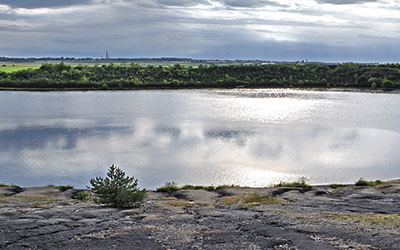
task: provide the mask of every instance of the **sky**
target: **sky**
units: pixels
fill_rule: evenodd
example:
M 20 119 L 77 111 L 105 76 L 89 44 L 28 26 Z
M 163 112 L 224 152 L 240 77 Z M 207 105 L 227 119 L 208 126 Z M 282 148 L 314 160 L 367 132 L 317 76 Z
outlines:
M 295 61 L 301 60 L 331 62 L 400 62 L 400 0 L 304 0 L 298 1 L 286 0 L 101 0 L 0 0 L 0 56 L 19 57 L 39 57 L 43 56 L 102 57 L 107 50 L 111 57 L 185 57 L 201 59 L 258 59 L 262 60 Z

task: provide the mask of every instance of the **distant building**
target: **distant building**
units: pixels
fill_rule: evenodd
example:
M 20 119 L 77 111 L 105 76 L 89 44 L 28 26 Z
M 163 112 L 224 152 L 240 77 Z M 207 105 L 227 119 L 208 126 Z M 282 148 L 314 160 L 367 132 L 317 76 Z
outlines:
M 109 59 L 110 58 L 109 55 L 108 51 L 106 51 L 106 59 Z

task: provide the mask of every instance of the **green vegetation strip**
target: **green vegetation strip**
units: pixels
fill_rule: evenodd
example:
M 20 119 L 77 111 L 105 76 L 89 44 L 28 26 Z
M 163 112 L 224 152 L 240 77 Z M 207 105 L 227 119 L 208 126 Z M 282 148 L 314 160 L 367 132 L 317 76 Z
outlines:
M 156 192 L 172 193 L 176 191 L 183 190 L 201 190 L 212 191 L 221 189 L 226 188 L 246 188 L 236 185 L 226 185 L 212 186 L 192 185 L 185 185 L 181 187 L 178 186 L 177 183 L 173 182 L 166 182 L 163 186 L 156 189 Z
M 0 72 L 10 73 L 15 72 L 21 71 L 23 70 L 34 69 L 38 69 L 41 67 L 39 66 L 1 66 L 0 64 Z
M 281 64 L 259 65 L 226 65 L 222 66 L 210 65 L 201 65 L 197 67 L 178 65 L 160 66 L 132 64 L 128 65 L 117 65 L 113 64 L 92 66 L 84 65 L 73 66 L 62 63 L 57 64 L 44 64 L 38 68 L 33 66 L 0 67 L 0 88 L 35 89 L 104 89 L 165 88 L 223 88 L 246 87 L 252 88 L 265 87 L 292 87 L 296 88 L 321 87 L 381 88 L 386 89 L 400 88 L 400 64 L 375 65 L 371 64 L 337 64 L 333 65 L 319 64 Z

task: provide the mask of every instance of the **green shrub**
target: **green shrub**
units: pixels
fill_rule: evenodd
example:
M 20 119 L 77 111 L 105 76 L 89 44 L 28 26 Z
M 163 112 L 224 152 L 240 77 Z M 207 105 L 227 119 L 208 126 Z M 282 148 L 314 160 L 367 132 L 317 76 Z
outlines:
M 306 183 L 306 177 L 300 177 L 298 181 L 292 182 L 280 182 L 279 184 L 275 184 L 274 187 L 295 187 L 310 188 L 311 186 L 307 184 Z
M 177 183 L 173 182 L 167 182 L 164 184 L 165 185 L 156 189 L 156 192 L 161 192 L 172 193 L 179 190 L 179 186 L 178 188 Z
M 384 88 L 391 88 L 393 87 L 393 83 L 392 81 L 385 78 L 382 82 L 381 87 Z
M 383 184 L 384 183 L 380 180 L 371 181 L 367 181 L 362 178 L 361 178 L 354 184 L 357 186 L 375 186 Z
M 123 208 L 135 207 L 139 207 L 143 202 L 143 201 L 146 196 L 146 190 L 139 190 L 138 185 L 138 180 L 133 177 L 125 176 L 125 172 L 121 169 L 114 165 L 109 168 L 106 178 L 99 177 L 93 178 L 89 181 L 92 186 L 91 190 L 94 194 L 96 202 L 105 204 L 112 207 Z
M 101 85 L 101 89 L 104 90 L 108 90 L 109 88 L 108 84 L 105 83 Z
M 74 198 L 75 199 L 83 201 L 88 201 L 92 198 L 92 194 L 90 192 L 84 191 L 82 192 L 80 192 L 75 195 Z
M 49 185 L 46 187 L 49 187 L 58 189 L 62 192 L 63 192 L 69 189 L 73 189 L 73 186 L 69 185 Z

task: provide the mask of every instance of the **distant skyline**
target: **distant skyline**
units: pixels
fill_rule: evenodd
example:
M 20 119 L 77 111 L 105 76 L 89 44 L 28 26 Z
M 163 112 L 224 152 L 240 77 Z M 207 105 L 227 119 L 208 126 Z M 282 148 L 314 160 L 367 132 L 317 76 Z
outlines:
M 303 0 L 299 1 L 285 0 L 274 1 L 270 0 L 0 0 L 0 56 L 15 57 L 105 57 L 105 51 L 109 52 L 110 57 L 129 57 L 133 58 L 146 57 L 184 57 L 200 59 L 254 59 L 280 61 L 363 62 L 400 62 L 400 0 Z

